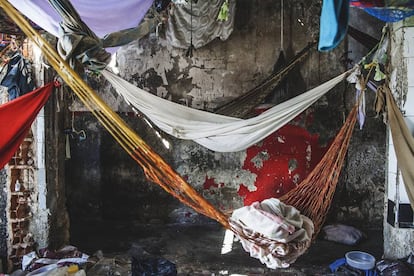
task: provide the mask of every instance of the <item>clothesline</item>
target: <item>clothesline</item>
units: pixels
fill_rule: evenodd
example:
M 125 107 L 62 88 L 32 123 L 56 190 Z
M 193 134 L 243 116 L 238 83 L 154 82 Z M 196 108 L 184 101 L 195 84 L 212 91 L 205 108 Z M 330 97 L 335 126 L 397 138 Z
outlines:
M 111 72 L 105 69 L 102 73 L 108 80 L 119 94 L 132 106 L 144 114 L 156 125 L 165 132 L 177 138 L 193 140 L 201 145 L 214 151 L 223 152 L 233 152 L 243 150 L 260 141 L 293 119 L 310 106 L 344 79 L 353 70 L 350 70 L 302 94 L 275 106 L 261 114 L 255 117 L 244 120 L 212 113 L 191 108 L 160 98 L 137 87 Z

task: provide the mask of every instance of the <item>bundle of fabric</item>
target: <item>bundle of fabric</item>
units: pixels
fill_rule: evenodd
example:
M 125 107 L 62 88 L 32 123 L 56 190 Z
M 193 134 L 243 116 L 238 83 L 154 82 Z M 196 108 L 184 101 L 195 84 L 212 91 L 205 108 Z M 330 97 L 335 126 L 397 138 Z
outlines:
M 258 259 L 269 268 L 275 269 L 288 267 L 301 255 L 309 248 L 314 230 L 313 224 L 311 220 L 302 214 L 294 207 L 286 205 L 276 198 L 271 198 L 260 202 L 256 202 L 249 206 L 246 206 L 235 210 L 229 219 L 230 225 L 233 230 L 239 237 L 245 251 L 250 253 L 250 256 Z
M 140 38 L 147 34 L 156 28 L 161 19 L 159 15 L 155 13 L 150 17 L 144 18 L 152 4 L 153 0 L 127 1 L 115 1 L 109 0 L 99 1 L 99 4 L 91 5 L 90 1 L 74 0 L 76 1 L 60 0 L 52 0 L 46 1 L 36 0 L 32 1 L 20 0 L 9 0 L 21 12 L 44 29 L 59 38 L 58 45 L 59 52 L 66 60 L 70 61 L 72 68 L 76 68 L 80 73 L 85 65 L 90 70 L 98 71 L 104 69 L 109 62 L 111 57 L 111 53 L 115 52 L 118 47 Z
M 120 46 L 142 37 L 156 27 L 160 18 L 155 16 L 141 23 L 138 27 L 124 30 L 118 30 L 115 32 L 105 35 L 103 39 L 98 38 L 98 37 L 81 18 L 77 11 L 70 1 L 66 0 L 49 0 L 50 3 L 63 19 L 60 25 L 60 33 L 58 43 L 58 50 L 60 55 L 70 62 L 71 67 L 76 69 L 76 71 L 81 72 L 84 66 L 93 71 L 99 71 L 105 68 L 110 61 L 111 55 L 103 48 L 108 48 Z

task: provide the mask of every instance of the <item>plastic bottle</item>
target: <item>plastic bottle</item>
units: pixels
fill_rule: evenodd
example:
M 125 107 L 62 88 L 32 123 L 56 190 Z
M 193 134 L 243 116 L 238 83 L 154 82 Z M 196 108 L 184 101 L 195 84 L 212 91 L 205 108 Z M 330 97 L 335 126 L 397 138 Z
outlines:
M 20 187 L 21 187 L 19 180 L 16 180 L 15 185 L 15 191 L 18 192 L 20 191 Z

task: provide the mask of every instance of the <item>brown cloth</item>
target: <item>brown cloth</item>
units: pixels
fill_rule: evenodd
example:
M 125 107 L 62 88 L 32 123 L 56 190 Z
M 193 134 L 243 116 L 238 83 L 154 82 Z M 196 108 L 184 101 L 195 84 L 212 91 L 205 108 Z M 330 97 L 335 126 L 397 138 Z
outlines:
M 411 206 L 414 210 L 414 138 L 408 127 L 400 110 L 396 104 L 390 89 L 389 89 L 387 85 L 381 85 L 377 91 L 377 97 L 375 106 L 378 114 L 382 111 L 387 111 L 388 122 L 391 132 L 398 165 L 401 171 L 405 186 Z

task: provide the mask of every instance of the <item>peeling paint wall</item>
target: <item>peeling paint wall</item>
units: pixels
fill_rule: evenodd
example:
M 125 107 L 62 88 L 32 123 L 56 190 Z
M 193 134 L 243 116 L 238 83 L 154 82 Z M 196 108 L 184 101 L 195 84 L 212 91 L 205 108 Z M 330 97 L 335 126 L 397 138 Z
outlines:
M 172 48 L 164 39 L 153 34 L 121 48 L 116 54 L 116 66 L 123 78 L 160 97 L 198 109 L 211 110 L 253 88 L 272 73 L 282 50 L 280 34 L 280 3 L 268 0 L 238 0 L 234 32 L 226 42 L 216 40 L 206 46 L 195 50 L 193 58 L 185 57 L 185 50 Z M 70 110 L 75 113 L 75 125 L 77 129 L 85 129 L 88 137 L 84 142 L 71 140 L 72 158 L 67 160 L 68 204 L 72 221 L 83 221 L 91 217 L 98 219 L 126 219 L 147 222 L 152 220 L 168 222 L 170 215 L 180 208 L 180 204 L 160 189 L 147 181 L 139 168 L 101 127 L 82 105 L 75 100 L 70 106 Z M 118 111 L 124 120 L 176 169 L 193 186 L 217 207 L 228 210 L 243 206 L 246 195 L 257 190 L 262 180 L 258 181 L 257 169 L 264 166 L 272 173 L 271 166 L 278 166 L 269 148 L 254 152 L 217 153 L 206 149 L 191 141 L 182 141 L 160 133 L 172 146 L 167 150 L 154 130 L 138 117 L 132 116 L 131 110 L 101 77 L 97 77 L 89 80 L 114 110 Z M 346 166 L 341 177 L 331 216 L 332 221 L 350 221 L 362 224 L 372 220 L 374 226 L 382 223 L 382 211 L 384 150 L 383 139 L 384 129 L 381 122 L 369 117 L 365 130 L 355 132 Z M 307 172 L 314 166 L 323 150 L 337 133 L 350 109 L 354 96 L 347 91 L 346 85 L 339 85 L 310 108 L 307 113 L 308 122 L 299 126 L 310 136 L 317 135 L 317 139 L 297 137 L 301 147 L 295 150 L 296 158 L 283 159 L 287 175 L 302 166 L 301 171 Z M 339 61 L 348 48 L 346 41 L 333 51 L 326 53 L 313 52 L 289 77 L 286 91 L 273 94 L 273 103 L 298 94 L 323 82 L 345 70 L 346 66 Z M 285 7 L 283 32 L 286 58 L 291 58 L 314 38 L 318 28 L 316 12 L 320 1 L 292 1 Z M 294 184 L 303 178 L 300 174 L 293 173 L 287 178 Z M 353 57 L 356 61 L 367 49 L 360 49 Z M 276 134 L 271 139 L 279 140 Z M 299 19 L 306 24 L 301 25 Z

